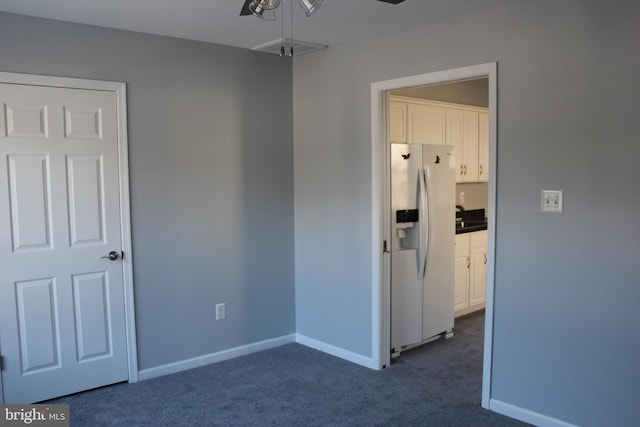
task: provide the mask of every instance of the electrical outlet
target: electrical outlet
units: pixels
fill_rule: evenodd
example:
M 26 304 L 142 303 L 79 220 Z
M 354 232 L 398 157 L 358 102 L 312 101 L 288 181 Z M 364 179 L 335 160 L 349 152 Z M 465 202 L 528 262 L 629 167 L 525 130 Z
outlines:
M 556 190 L 542 190 L 541 204 L 541 208 L 542 212 L 562 212 L 563 206 L 563 192 Z
M 216 320 L 222 320 L 226 318 L 226 304 L 224 303 L 219 303 L 221 304 L 216 304 Z

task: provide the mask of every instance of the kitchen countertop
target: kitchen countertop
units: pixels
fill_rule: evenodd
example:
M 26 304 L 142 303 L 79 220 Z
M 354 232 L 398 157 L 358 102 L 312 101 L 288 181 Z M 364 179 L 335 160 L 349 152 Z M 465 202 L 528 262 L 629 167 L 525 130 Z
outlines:
M 456 212 L 456 234 L 460 234 L 478 231 L 487 230 L 487 220 L 484 209 L 473 209 L 471 210 L 464 210 Z
M 478 221 L 464 221 L 461 223 L 456 222 L 456 234 L 460 234 L 478 231 L 487 230 L 487 224 L 486 219 L 482 222 Z

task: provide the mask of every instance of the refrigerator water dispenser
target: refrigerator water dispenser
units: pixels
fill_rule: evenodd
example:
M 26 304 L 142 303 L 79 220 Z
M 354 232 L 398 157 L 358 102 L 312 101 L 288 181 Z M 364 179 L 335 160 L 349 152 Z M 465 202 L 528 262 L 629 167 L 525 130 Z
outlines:
M 395 246 L 397 250 L 417 250 L 420 244 L 419 215 L 418 209 L 404 209 L 396 211 L 396 244 Z

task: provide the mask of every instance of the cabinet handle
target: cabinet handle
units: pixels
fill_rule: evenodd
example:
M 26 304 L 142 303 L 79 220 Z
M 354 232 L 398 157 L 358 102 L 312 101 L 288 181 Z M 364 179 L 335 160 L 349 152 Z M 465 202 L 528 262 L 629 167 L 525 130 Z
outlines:
M 469 270 L 471 263 L 471 258 L 469 257 L 467 257 L 467 267 Z
M 484 257 L 484 263 L 486 266 L 487 262 L 487 256 L 485 252 Z
M 483 173 L 483 165 L 479 165 L 479 174 L 482 175 Z
M 467 167 L 468 166 L 464 165 L 464 175 L 468 174 L 467 173 Z

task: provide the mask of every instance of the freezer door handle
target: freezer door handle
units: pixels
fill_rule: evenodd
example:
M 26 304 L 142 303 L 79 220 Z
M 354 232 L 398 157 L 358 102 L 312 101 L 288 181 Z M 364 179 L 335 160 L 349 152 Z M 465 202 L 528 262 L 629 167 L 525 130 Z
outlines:
M 421 169 L 419 175 L 419 190 L 420 210 L 419 208 L 420 216 L 419 222 L 420 230 L 420 241 L 419 245 L 420 257 L 419 276 L 423 280 L 426 274 L 428 252 L 429 248 L 429 216 L 428 212 L 429 206 L 427 182 L 426 173 L 424 169 Z

